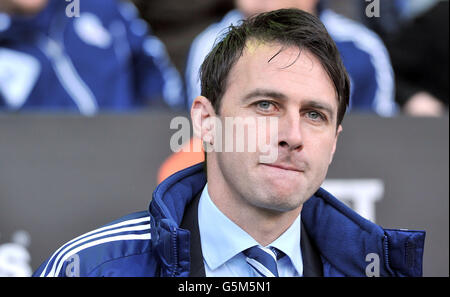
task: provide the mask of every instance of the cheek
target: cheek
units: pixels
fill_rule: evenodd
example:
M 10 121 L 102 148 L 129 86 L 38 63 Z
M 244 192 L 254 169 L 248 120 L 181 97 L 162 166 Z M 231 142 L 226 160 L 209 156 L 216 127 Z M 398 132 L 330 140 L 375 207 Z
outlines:
M 250 158 L 249 156 L 255 153 L 258 154 L 267 154 L 277 147 L 278 141 L 278 118 L 260 117 L 241 117 L 242 120 L 225 119 L 225 123 L 222 128 L 219 138 L 221 139 L 221 144 L 219 145 L 222 149 L 222 152 L 239 152 L 241 156 L 243 154 Z M 242 158 L 240 155 L 235 158 Z M 232 158 L 234 157 L 227 156 L 227 158 Z
M 260 156 L 259 158 L 261 162 L 266 163 L 272 163 L 276 161 L 278 157 L 278 143 L 279 137 L 278 117 L 262 117 L 258 119 L 256 127 L 256 145 L 257 151 Z
M 254 157 L 247 153 L 238 153 L 221 153 L 217 154 L 217 160 L 220 172 L 223 177 L 226 184 L 235 191 L 241 194 L 246 193 L 248 194 L 252 192 L 252 189 L 256 189 L 260 187 L 261 183 L 260 177 L 257 176 L 257 171 L 254 164 L 253 158 Z
M 223 170 L 224 170 L 230 175 L 238 176 L 248 174 L 248 172 L 252 170 L 252 161 L 254 157 L 253 154 L 244 152 L 223 152 L 221 153 L 217 153 L 217 159 L 221 166 Z
M 334 151 L 335 143 L 335 138 L 328 137 L 323 139 L 319 139 L 313 143 L 310 144 L 310 148 L 309 152 L 311 157 L 312 158 L 314 163 L 321 167 L 328 167 L 332 159 Z

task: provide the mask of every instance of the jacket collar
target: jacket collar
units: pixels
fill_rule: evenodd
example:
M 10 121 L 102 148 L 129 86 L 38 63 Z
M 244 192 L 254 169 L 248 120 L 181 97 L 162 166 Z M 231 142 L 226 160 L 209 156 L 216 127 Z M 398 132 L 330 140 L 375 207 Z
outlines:
M 189 240 L 189 231 L 179 228 L 186 207 L 196 195 L 200 193 L 206 183 L 206 177 L 203 171 L 203 164 L 201 163 L 175 173 L 157 186 L 154 192 L 149 208 L 151 228 L 152 246 L 153 250 L 161 261 L 161 276 L 181 276 L 186 277 L 189 273 L 190 255 Z

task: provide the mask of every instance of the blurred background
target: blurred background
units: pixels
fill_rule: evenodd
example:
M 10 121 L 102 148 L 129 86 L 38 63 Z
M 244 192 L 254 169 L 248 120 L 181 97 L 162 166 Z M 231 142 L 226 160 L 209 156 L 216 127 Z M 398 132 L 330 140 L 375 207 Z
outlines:
M 449 32 L 448 1 L 428 0 L 281 0 L 194 0 L 190 1 L 160 0 L 70 0 L 0 0 L 0 276 L 28 276 L 64 242 L 126 214 L 147 209 L 155 185 L 173 172 L 201 161 L 202 153 L 173 153 L 169 144 L 175 130 L 170 128 L 171 120 L 177 116 L 189 117 L 188 111 L 193 99 L 200 94 L 198 70 L 205 56 L 228 26 L 259 12 L 284 7 L 296 7 L 318 15 L 337 44 L 352 83 L 350 106 L 335 158 L 323 187 L 367 218 L 386 228 L 407 228 L 427 231 L 424 261 L 424 276 L 448 276 L 449 232 L 448 102 Z M 191 145 L 197 140 L 188 138 L 184 145 Z

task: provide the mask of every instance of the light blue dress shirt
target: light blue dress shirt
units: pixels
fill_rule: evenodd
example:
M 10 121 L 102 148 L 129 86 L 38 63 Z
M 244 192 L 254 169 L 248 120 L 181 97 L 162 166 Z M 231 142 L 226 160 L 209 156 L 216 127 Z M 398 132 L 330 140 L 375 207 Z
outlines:
M 201 195 L 198 208 L 198 219 L 202 250 L 205 267 L 205 273 L 207 277 L 255 277 L 259 276 L 246 261 L 246 257 L 242 252 L 248 248 L 258 244 L 251 236 L 222 213 L 213 202 L 210 197 L 208 191 L 208 185 L 206 184 Z M 299 215 L 294 222 L 280 237 L 266 247 L 274 247 L 287 254 L 277 262 L 278 268 L 279 276 L 303 276 L 303 265 L 300 244 L 300 228 L 301 220 Z

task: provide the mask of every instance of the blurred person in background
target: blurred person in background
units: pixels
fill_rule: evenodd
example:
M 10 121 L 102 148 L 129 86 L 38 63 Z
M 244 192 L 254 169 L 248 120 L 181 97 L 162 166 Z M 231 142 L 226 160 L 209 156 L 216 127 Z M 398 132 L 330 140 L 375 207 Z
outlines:
M 396 99 L 405 114 L 416 116 L 440 116 L 448 113 L 449 93 L 449 2 L 436 0 L 416 1 L 407 2 L 412 6 L 405 11 L 410 11 L 411 17 L 405 21 L 391 34 L 386 34 L 385 41 L 391 56 L 396 78 Z M 413 10 L 414 7 L 420 7 L 420 11 Z
M 229 25 L 237 25 L 240 20 L 261 12 L 285 8 L 297 8 L 318 15 L 321 20 L 336 43 L 351 80 L 351 93 L 349 109 L 361 112 L 375 113 L 382 116 L 391 116 L 396 114 L 397 108 L 394 98 L 395 89 L 393 73 L 389 55 L 382 41 L 376 34 L 361 24 L 346 18 L 326 8 L 326 1 L 312 0 L 284 0 L 280 1 L 262 0 L 235 0 L 236 9 L 225 15 L 219 23 L 213 24 L 196 37 L 191 46 L 186 68 L 186 85 L 189 106 L 196 96 L 200 95 L 199 72 L 200 65 L 215 43 L 220 40 L 220 36 Z
M 146 23 L 138 17 L 137 9 L 129 1 L 103 0 L 74 0 L 69 2 L 60 0 L 1 0 L 0 5 L 0 110 L 5 111 L 37 110 L 78 112 L 84 115 L 91 115 L 101 110 L 117 111 L 130 110 L 151 106 L 181 109 L 185 107 L 185 99 L 182 79 L 168 57 L 165 47 L 159 39 L 152 35 Z
M 390 35 L 393 34 L 398 33 L 400 29 L 405 23 L 409 22 L 421 14 L 429 9 L 441 0 L 379 0 L 376 2 L 371 2 L 374 4 L 379 3 L 379 7 L 377 7 L 378 13 L 375 17 L 367 15 L 368 6 L 370 3 L 365 1 L 353 0 L 351 4 L 359 5 L 359 21 L 374 31 L 384 40 Z

